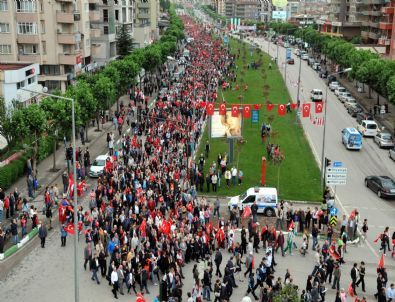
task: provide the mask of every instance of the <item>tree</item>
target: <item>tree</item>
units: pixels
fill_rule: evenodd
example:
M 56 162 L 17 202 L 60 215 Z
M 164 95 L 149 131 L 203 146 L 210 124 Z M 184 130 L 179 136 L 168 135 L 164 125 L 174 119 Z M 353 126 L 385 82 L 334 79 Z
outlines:
M 125 24 L 121 24 L 123 25 L 119 28 L 116 39 L 117 51 L 118 55 L 119 55 L 123 57 L 127 55 L 129 55 L 133 48 L 133 40 L 130 34 L 129 27 L 129 26 Z
M 97 130 L 100 130 L 99 126 L 100 122 L 99 118 L 100 116 L 100 111 L 104 111 L 109 109 L 114 102 L 116 93 L 115 90 L 115 84 L 110 79 L 103 75 L 99 74 L 97 77 L 95 82 L 92 88 L 93 97 L 94 97 L 97 103 L 96 111 L 97 121 L 98 126 Z
M 389 80 L 387 83 L 388 98 L 391 102 L 395 104 L 395 75 L 393 75 Z
M 47 118 L 45 112 L 36 104 L 32 104 L 27 107 L 18 110 L 14 110 L 12 114 L 12 125 L 18 138 L 22 140 L 28 141 L 31 146 L 32 144 L 32 164 L 33 174 L 36 170 L 37 161 L 38 157 L 38 151 L 40 140 L 48 128 Z
M 72 128 L 71 102 L 66 100 L 60 99 L 53 99 L 49 97 L 44 99 L 40 102 L 40 106 L 45 113 L 48 123 L 49 128 L 48 131 L 51 131 L 54 139 L 53 164 L 52 170 L 57 172 L 56 163 L 56 154 L 58 138 L 61 137 L 65 137 L 69 136 Z
M 135 80 L 141 68 L 140 64 L 136 63 L 136 61 L 131 59 L 128 57 L 122 60 L 116 61 L 110 64 L 116 68 L 120 76 L 120 92 L 123 93 L 127 90 L 130 84 L 135 82 Z
M 11 119 L 11 108 L 6 108 L 5 100 L 4 98 L 0 96 L 0 135 L 1 135 L 6 139 L 7 143 L 7 148 L 9 148 L 11 144 L 12 144 L 15 137 L 15 132 L 13 126 L 12 128 Z
M 297 288 L 292 284 L 285 284 L 278 293 L 274 293 L 273 296 L 273 302 L 300 302 L 300 299 Z

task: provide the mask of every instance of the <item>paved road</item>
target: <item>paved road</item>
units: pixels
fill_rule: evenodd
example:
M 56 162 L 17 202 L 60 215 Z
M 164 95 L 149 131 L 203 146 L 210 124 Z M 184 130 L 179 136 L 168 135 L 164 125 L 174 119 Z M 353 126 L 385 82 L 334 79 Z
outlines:
M 334 161 L 341 161 L 348 170 L 347 186 L 337 186 L 336 190 L 337 198 L 343 209 L 348 212 L 357 207 L 363 218 L 368 218 L 370 226 L 370 236 L 369 241 L 372 245 L 375 236 L 386 226 L 390 226 L 391 235 L 395 228 L 395 202 L 380 199 L 371 191 L 364 186 L 364 178 L 369 175 L 388 175 L 395 179 L 395 163 L 388 156 L 388 151 L 380 149 L 371 138 L 363 138 L 363 149 L 359 152 L 353 151 L 347 151 L 341 143 L 341 130 L 346 127 L 357 126 L 356 120 L 349 115 L 342 104 L 330 90 L 328 94 L 325 156 Z M 301 90 L 300 95 L 301 103 L 309 102 L 309 93 L 313 88 L 321 89 L 325 94 L 326 84 L 306 62 L 302 60 L 301 79 Z M 322 146 L 323 127 L 312 124 L 309 118 L 302 119 L 302 123 L 311 144 L 315 156 L 320 162 Z M 292 99 L 296 102 L 299 65 L 299 58 L 295 57 L 295 65 L 287 65 L 287 85 Z M 284 74 L 285 48 L 279 46 L 279 64 L 282 74 Z M 268 48 L 267 42 L 262 38 L 256 38 L 255 41 L 259 43 L 265 52 Z M 270 42 L 269 53 L 272 57 L 277 55 L 277 46 Z

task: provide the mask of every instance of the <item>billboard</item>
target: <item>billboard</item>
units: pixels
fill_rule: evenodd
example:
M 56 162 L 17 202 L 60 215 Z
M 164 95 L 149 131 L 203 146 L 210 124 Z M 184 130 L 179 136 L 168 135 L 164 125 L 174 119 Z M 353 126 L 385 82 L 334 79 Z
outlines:
M 287 12 L 285 11 L 272 11 L 272 19 L 277 19 L 286 20 L 287 16 Z
M 282 8 L 287 6 L 287 2 L 289 1 L 286 0 L 272 0 L 273 7 L 274 5 L 277 8 Z
M 211 138 L 222 138 L 241 137 L 242 131 L 242 115 L 240 111 L 238 117 L 232 117 L 231 111 L 227 111 L 225 115 L 219 115 L 219 111 L 215 111 L 211 118 Z

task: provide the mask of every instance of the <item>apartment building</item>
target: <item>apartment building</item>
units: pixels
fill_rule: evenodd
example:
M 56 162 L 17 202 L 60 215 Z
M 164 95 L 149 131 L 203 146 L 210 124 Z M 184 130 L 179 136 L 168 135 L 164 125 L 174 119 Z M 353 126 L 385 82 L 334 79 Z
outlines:
M 356 36 L 359 36 L 361 32 L 361 23 L 358 19 L 357 8 L 357 0 L 331 0 L 329 8 L 329 12 L 327 18 L 326 16 L 316 21 L 319 26 L 319 30 L 322 34 L 326 34 L 332 36 L 338 36 L 343 37 L 347 39 L 351 39 Z
M 381 8 L 382 16 L 379 22 L 380 35 L 378 40 L 378 44 L 386 46 L 386 54 L 390 59 L 395 60 L 395 16 L 394 18 L 395 12 L 395 0 L 390 0 L 386 5 Z
M 51 90 L 56 89 L 65 90 L 68 84 L 81 72 L 83 68 L 92 63 L 90 34 L 89 11 L 89 5 L 88 0 L 58 0 L 54 1 L 34 0 L 0 0 L 0 62 L 22 62 L 39 64 L 40 75 L 37 82 Z
M 269 13 L 268 11 L 270 6 L 268 2 L 263 0 L 225 0 L 225 16 L 228 18 L 239 18 L 242 20 L 260 20 L 258 21 L 264 20 L 266 15 L 266 20 Z
M 357 8 L 358 18 L 361 22 L 362 29 L 361 32 L 361 38 L 364 43 L 369 44 L 377 44 L 382 35 L 382 31 L 380 28 L 379 24 L 383 17 L 382 9 L 388 1 L 380 0 L 360 0 L 357 3 Z
M 135 47 L 142 48 L 152 43 L 152 36 L 151 32 L 153 24 L 151 26 L 151 10 L 156 8 L 153 4 L 154 0 L 135 0 L 135 16 L 133 21 L 134 31 L 133 36 Z M 153 19 L 152 22 L 156 22 Z

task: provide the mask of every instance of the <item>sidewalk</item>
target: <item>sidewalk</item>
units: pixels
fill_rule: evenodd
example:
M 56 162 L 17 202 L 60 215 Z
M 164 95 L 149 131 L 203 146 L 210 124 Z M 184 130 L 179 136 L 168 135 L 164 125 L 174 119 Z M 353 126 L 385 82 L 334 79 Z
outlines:
M 365 92 L 359 92 L 355 86 L 354 82 L 344 77 L 337 77 L 338 82 L 350 92 L 351 94 L 365 110 L 366 112 L 373 111 L 373 107 L 377 102 L 377 98 L 378 94 L 372 90 L 371 97 L 372 98 L 368 98 L 369 95 L 368 90 L 369 89 L 367 85 L 365 85 Z M 385 127 L 386 130 L 394 135 L 395 129 L 395 105 L 383 97 L 379 95 L 379 101 L 380 105 L 388 104 L 388 110 L 389 112 L 383 115 L 376 114 L 374 118 L 380 125 Z

